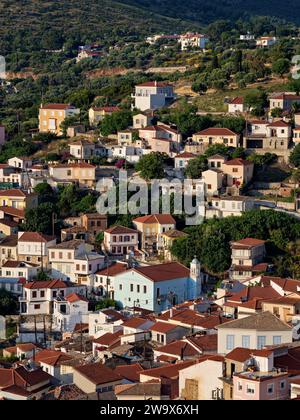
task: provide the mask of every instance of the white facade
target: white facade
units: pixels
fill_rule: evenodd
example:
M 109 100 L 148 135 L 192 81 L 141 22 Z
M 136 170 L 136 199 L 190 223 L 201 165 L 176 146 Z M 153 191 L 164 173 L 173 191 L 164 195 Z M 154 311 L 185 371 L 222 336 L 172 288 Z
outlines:
M 136 86 L 135 93 L 133 97 L 135 101 L 134 107 L 142 111 L 159 109 L 167 105 L 168 101 L 172 101 L 175 97 L 173 89 L 173 86 L 164 83 L 156 82 L 150 82 L 145 84 Z
M 89 323 L 88 301 L 82 298 L 71 300 L 66 297 L 66 299 L 58 299 L 54 301 L 54 310 L 53 312 L 54 326 L 57 330 L 65 332 L 73 332 L 76 324 L 85 323 Z
M 208 37 L 204 35 L 196 33 L 186 33 L 188 34 L 181 35 L 179 41 L 180 42 L 182 51 L 185 51 L 194 48 L 198 48 L 204 50 L 206 47 L 206 45 L 209 41 Z
M 197 381 L 197 396 L 195 395 L 195 399 L 200 400 L 212 400 L 216 394 L 218 389 L 220 390 L 223 389 L 223 384 L 220 379 L 223 375 L 223 362 L 221 358 L 218 360 L 209 359 L 193 365 L 179 371 L 179 395 L 184 398 L 189 399 L 190 396 L 187 394 L 185 389 L 189 380 Z

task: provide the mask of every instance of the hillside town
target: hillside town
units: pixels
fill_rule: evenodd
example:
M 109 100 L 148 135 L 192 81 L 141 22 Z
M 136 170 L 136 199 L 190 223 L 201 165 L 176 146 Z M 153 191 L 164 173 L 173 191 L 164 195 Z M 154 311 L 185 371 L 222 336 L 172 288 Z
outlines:
M 42 77 L 21 76 L 0 78 L 0 400 L 86 400 L 103 401 L 296 400 L 300 398 L 300 102 L 297 64 L 284 54 L 286 44 L 296 50 L 300 44 L 300 32 L 294 36 L 275 30 L 256 30 L 248 24 L 249 31 L 228 30 L 234 40 L 225 57 L 226 29 L 218 30 L 153 33 L 105 48 L 101 42 L 83 39 L 63 63 L 66 74 L 68 66 L 85 66 L 92 77 L 79 92 L 70 77 L 70 95 L 65 98 L 54 75 L 48 86 L 56 86 L 56 93 L 47 94 Z M 147 48 L 161 58 L 149 69 L 144 65 L 128 76 L 106 75 L 99 63 L 125 54 L 127 48 Z M 13 104 L 13 99 L 28 90 L 36 93 L 40 89 L 39 103 L 23 108 Z M 112 77 L 99 94 L 91 94 L 98 78 Z M 47 54 L 65 54 L 64 47 L 47 49 Z M 128 87 L 121 77 L 132 77 Z M 161 54 L 170 58 L 165 66 Z M 200 69 L 207 61 L 209 68 Z M 157 197 L 152 193 L 157 184 Z

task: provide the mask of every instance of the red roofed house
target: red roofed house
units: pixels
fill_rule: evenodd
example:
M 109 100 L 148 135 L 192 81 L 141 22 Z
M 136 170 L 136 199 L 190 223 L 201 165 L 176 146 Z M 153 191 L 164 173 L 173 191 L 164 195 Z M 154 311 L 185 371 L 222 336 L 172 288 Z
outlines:
M 122 325 L 123 329 L 123 334 L 126 335 L 137 334 L 141 332 L 144 332 L 150 329 L 154 326 L 155 322 L 149 319 L 137 317 L 132 317 L 124 322 Z
M 147 142 L 152 151 L 155 152 L 167 153 L 169 156 L 173 152 L 178 152 L 182 141 L 182 136 L 177 129 L 165 124 L 159 123 L 156 125 L 148 126 L 139 130 L 139 137 Z
M 82 297 L 86 294 L 86 287 L 59 280 L 51 280 L 49 281 L 39 281 L 27 283 L 23 286 L 23 296 L 19 298 L 20 304 L 20 314 L 28 315 L 49 314 L 53 314 L 55 300 L 59 298 L 63 299 L 71 294 L 76 293 Z
M 148 82 L 140 84 L 135 87 L 135 94 L 131 95 L 135 99 L 134 107 L 142 111 L 153 110 L 161 108 L 166 106 L 172 102 L 175 98 L 173 86 L 167 83 L 154 81 L 155 82 Z
M 215 144 L 222 144 L 229 147 L 238 147 L 240 140 L 240 136 L 232 131 L 226 128 L 208 128 L 197 133 L 193 135 L 193 142 L 196 143 L 203 144 L 204 147 L 208 147 Z
M 290 111 L 292 108 L 293 104 L 300 104 L 300 96 L 295 94 L 284 93 L 280 93 L 278 94 L 272 95 L 269 100 L 270 102 L 270 111 L 271 111 L 278 108 L 284 111 Z
M 116 255 L 128 255 L 131 250 L 133 252 L 138 249 L 139 241 L 139 233 L 138 231 L 121 226 L 115 226 L 106 230 L 104 233 L 104 240 L 103 244 L 105 249 L 109 254 Z
M 19 360 L 28 359 L 33 359 L 38 352 L 41 351 L 41 348 L 32 343 L 25 343 L 23 344 L 17 344 L 16 346 L 12 347 L 8 347 L 3 349 L 3 356 L 4 358 L 15 357 L 19 358 Z
M 23 261 L 29 263 L 37 264 L 38 266 L 42 266 L 46 269 L 50 268 L 49 261 L 49 247 L 56 245 L 56 236 L 50 236 L 37 232 L 18 232 L 18 260 Z
M 176 222 L 174 218 L 169 214 L 158 214 L 156 215 L 150 215 L 138 218 L 133 220 L 133 225 L 136 230 L 140 232 L 140 243 L 142 250 L 143 250 L 150 254 L 154 254 L 164 249 L 163 248 L 164 243 L 162 235 L 167 232 L 176 228 Z
M 223 165 L 223 171 L 227 178 L 226 184 L 230 187 L 235 186 L 239 188 L 243 186 L 248 184 L 252 180 L 254 171 L 254 163 L 247 160 L 239 159 L 241 158 L 237 158 L 225 162 Z
M 79 359 L 77 359 L 73 356 L 59 351 L 46 349 L 39 352 L 35 357 L 35 363 L 39 365 L 43 370 L 45 372 L 56 378 L 58 380 L 64 383 L 73 383 L 73 366 L 79 363 Z M 70 364 L 70 366 L 67 365 Z
M 266 254 L 265 247 L 265 241 L 260 240 L 252 238 L 246 238 L 239 241 L 231 241 L 232 265 L 230 271 L 232 280 L 236 280 L 241 281 L 249 279 L 260 273 L 267 271 L 269 265 L 263 262 Z
M 0 206 L 4 208 L 8 207 L 21 211 L 37 207 L 38 203 L 38 198 L 37 194 L 33 193 L 29 193 L 20 189 L 9 189 L 7 190 L 0 190 Z
M 15 400 L 27 400 L 40 399 L 43 395 L 47 394 L 52 385 L 53 376 L 52 377 L 41 369 L 29 369 L 20 365 L 18 368 L 6 369 L 0 368 L 0 399 Z
M 190 161 L 191 160 L 195 159 L 197 156 L 192 153 L 184 152 L 186 153 L 183 153 L 176 155 L 174 160 L 175 168 L 176 169 L 184 170 L 187 166 Z
M 42 104 L 39 111 L 39 133 L 45 133 L 49 132 L 60 136 L 64 133 L 61 128 L 61 124 L 63 123 L 66 118 L 69 118 L 80 114 L 80 110 L 69 104 Z
M 224 396 L 224 400 L 286 400 L 289 396 L 289 387 L 288 372 L 286 369 L 276 368 L 276 361 L 273 349 L 253 350 L 246 348 L 237 347 L 225 357 L 225 368 L 223 376 Z
M 114 392 L 115 386 L 123 384 L 123 378 L 115 371 L 99 363 L 95 364 L 90 364 L 79 366 L 74 369 L 74 384 L 80 389 L 87 394 L 96 399 L 101 400 L 110 400 L 115 398 Z
M 228 103 L 228 113 L 232 114 L 239 113 L 243 113 L 247 111 L 247 108 L 245 104 L 244 103 L 244 98 L 242 97 L 235 97 L 229 102 Z

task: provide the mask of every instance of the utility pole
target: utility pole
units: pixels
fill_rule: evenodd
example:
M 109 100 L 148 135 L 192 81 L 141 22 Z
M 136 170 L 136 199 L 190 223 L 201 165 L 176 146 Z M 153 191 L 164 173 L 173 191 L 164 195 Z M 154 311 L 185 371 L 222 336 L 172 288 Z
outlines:
M 37 328 L 36 319 L 36 315 L 34 315 L 34 325 L 35 337 L 35 341 L 36 345 L 38 340 L 37 339 Z
M 47 346 L 47 341 L 46 332 L 46 328 L 45 315 L 43 315 L 43 324 L 44 340 L 44 345 L 46 349 Z

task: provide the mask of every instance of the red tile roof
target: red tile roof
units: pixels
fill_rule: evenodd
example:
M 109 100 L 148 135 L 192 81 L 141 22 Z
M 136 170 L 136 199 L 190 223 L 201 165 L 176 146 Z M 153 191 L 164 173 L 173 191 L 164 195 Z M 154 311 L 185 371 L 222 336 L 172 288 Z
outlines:
M 263 350 L 265 349 L 259 350 L 255 350 L 244 348 L 235 348 L 235 349 L 226 355 L 226 360 L 227 359 L 243 363 L 244 362 L 253 356 L 262 357 L 268 357 L 274 352 L 271 350 Z
M 269 123 L 269 127 L 289 127 L 290 125 L 290 124 L 282 120 L 281 121 L 277 121 L 270 124 Z
M 38 352 L 35 357 L 35 362 L 37 363 L 41 363 L 46 364 L 52 366 L 60 366 L 62 362 L 73 360 L 75 358 L 63 353 L 58 351 L 52 350 L 43 350 L 39 352 Z
M 143 318 L 135 317 L 134 317 L 125 321 L 122 325 L 123 327 L 134 328 L 138 328 L 147 322 L 147 320 Z
M 106 230 L 105 229 L 105 233 L 114 234 L 138 234 L 138 232 L 137 231 L 126 227 L 121 226 L 117 225 L 119 226 L 114 226 Z
M 70 303 L 72 303 L 80 301 L 89 302 L 86 298 L 75 293 L 71 294 L 66 297 L 66 300 Z
M 241 97 L 236 97 L 231 100 L 230 103 L 231 104 L 235 104 L 242 105 L 244 102 L 244 98 L 240 96 Z
M 55 240 L 56 238 L 55 236 L 51 236 L 45 235 L 41 233 L 37 232 L 24 232 L 19 238 L 19 242 L 30 242 L 47 243 Z
M 109 267 L 102 270 L 96 273 L 96 275 L 103 276 L 108 276 L 113 277 L 119 274 L 126 272 L 128 269 L 128 265 L 125 263 L 124 263 L 119 262 L 115 263 Z
M 160 265 L 141 267 L 137 267 L 133 269 L 136 273 L 137 272 L 143 276 L 154 282 L 159 282 L 163 281 L 187 278 L 190 276 L 190 270 L 184 266 L 176 262 L 172 262 L 174 263 L 158 264 Z
M 247 238 L 240 240 L 236 241 L 232 241 L 231 244 L 232 248 L 239 247 L 244 247 L 248 249 L 250 248 L 250 249 L 254 247 L 264 245 L 265 243 L 265 241 L 253 238 Z
M 96 385 L 98 385 L 122 381 L 122 377 L 117 373 L 111 369 L 99 363 L 95 363 L 76 367 L 73 369 L 86 378 L 91 382 Z
M 66 282 L 59 280 L 51 280 L 49 281 L 39 281 L 29 282 L 24 285 L 24 288 L 29 289 L 64 289 L 68 288 L 68 284 Z
M 107 333 L 97 339 L 94 340 L 94 343 L 98 344 L 101 346 L 108 347 L 112 345 L 115 341 L 117 341 L 120 336 L 124 334 L 123 333 L 122 331 L 119 331 L 115 333 Z
M 120 111 L 120 108 L 116 106 L 107 106 L 105 107 L 93 107 L 91 108 L 95 111 L 103 111 L 109 113 Z
M 237 159 L 234 159 L 224 162 L 224 165 L 231 166 L 254 166 L 254 163 L 247 160 L 246 160 L 239 158 L 235 158 Z
M 166 322 L 158 322 L 148 329 L 153 332 L 157 332 L 159 333 L 166 334 L 171 331 L 179 327 L 178 326 L 178 325 L 171 324 Z
M 196 135 L 210 136 L 236 136 L 237 134 L 229 129 L 225 128 L 208 128 L 197 133 Z
M 24 197 L 24 198 L 28 196 L 29 194 L 25 192 L 20 189 L 9 189 L 7 190 L 0 190 L 0 194 L 1 196 L 14 197 Z
M 56 110 L 62 110 L 75 109 L 75 107 L 69 104 L 53 103 L 49 103 L 47 104 L 43 104 L 41 105 L 41 109 Z
M 115 373 L 121 377 L 126 380 L 128 380 L 131 382 L 139 382 L 139 374 L 144 371 L 144 368 L 139 364 L 135 364 L 131 365 L 121 365 L 116 367 L 114 371 Z
M 164 82 L 151 81 L 149 82 L 142 83 L 137 85 L 137 87 L 162 87 L 173 86 L 168 83 Z
M 179 154 L 174 157 L 176 158 L 192 159 L 193 159 L 197 157 L 195 154 L 186 152 L 185 153 Z
M 133 224 L 134 223 L 155 224 L 156 223 L 163 225 L 163 224 L 172 225 L 176 225 L 176 222 L 172 215 L 168 214 L 156 214 L 154 215 L 149 215 L 137 218 L 133 220 Z

